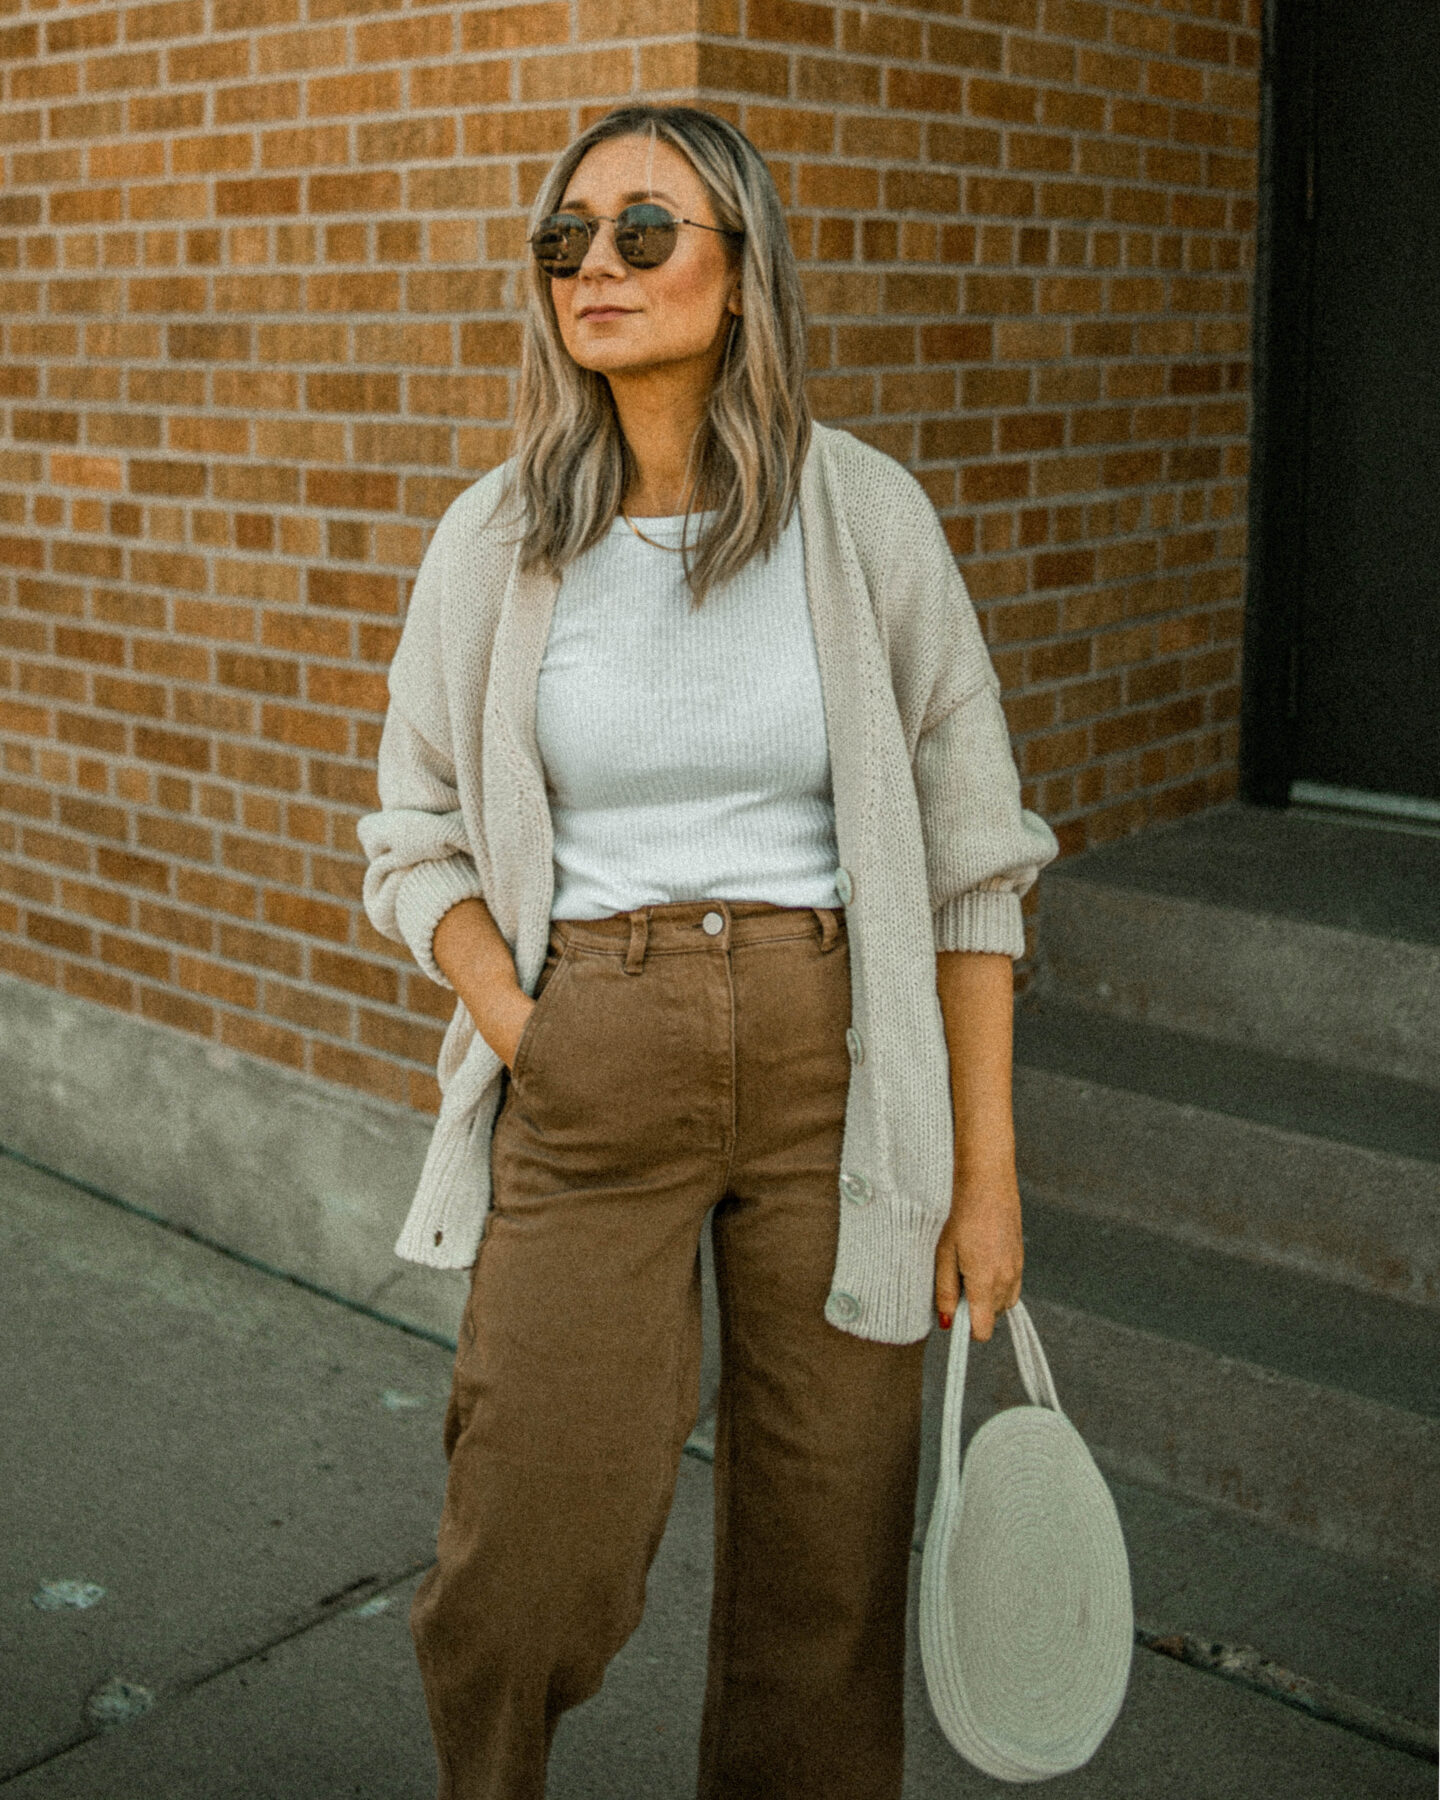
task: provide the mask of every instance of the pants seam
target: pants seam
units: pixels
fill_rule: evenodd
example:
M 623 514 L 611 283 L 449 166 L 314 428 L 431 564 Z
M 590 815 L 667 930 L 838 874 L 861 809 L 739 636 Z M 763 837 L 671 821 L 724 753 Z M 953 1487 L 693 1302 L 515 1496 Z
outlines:
M 738 1592 L 732 1549 L 737 1536 L 738 1486 L 736 1479 L 736 1440 L 730 1379 L 734 1374 L 729 1330 L 722 1275 L 722 1252 L 716 1247 L 716 1280 L 721 1299 L 722 1332 L 721 1397 L 717 1412 L 717 1434 L 719 1438 L 720 1412 L 724 1412 L 725 1543 L 721 1549 L 725 1576 L 724 1623 L 712 1676 L 714 1719 L 710 1741 L 710 1766 L 702 1772 L 705 1793 L 711 1800 L 719 1792 L 715 1785 L 723 1763 L 728 1734 L 727 1707 L 730 1656 L 735 1634 Z

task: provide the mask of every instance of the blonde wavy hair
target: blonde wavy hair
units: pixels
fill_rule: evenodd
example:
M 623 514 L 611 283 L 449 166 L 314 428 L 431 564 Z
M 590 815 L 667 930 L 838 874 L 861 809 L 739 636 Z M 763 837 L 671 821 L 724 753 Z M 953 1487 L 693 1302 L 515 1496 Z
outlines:
M 694 607 L 757 555 L 768 555 L 793 512 L 811 432 L 811 416 L 804 392 L 806 340 L 802 291 L 779 197 L 760 153 L 736 127 L 696 108 L 639 104 L 615 110 L 588 128 L 562 153 L 536 195 L 528 234 L 557 209 L 579 161 L 596 145 L 619 136 L 653 136 L 685 155 L 709 194 L 718 224 L 744 233 L 739 255 L 745 312 L 733 317 L 722 360 L 690 456 L 694 475 L 689 512 L 712 510 L 715 515 L 683 560 Z M 532 261 L 525 274 L 526 303 L 513 456 L 505 494 L 519 506 L 521 565 L 557 574 L 604 535 L 617 516 L 634 468 L 606 378 L 573 362 L 560 336 L 548 279 Z

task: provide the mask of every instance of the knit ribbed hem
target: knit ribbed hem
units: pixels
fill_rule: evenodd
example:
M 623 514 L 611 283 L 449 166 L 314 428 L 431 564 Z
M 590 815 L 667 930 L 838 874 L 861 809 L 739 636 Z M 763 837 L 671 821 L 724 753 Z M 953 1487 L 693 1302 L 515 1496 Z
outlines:
M 869 1340 L 892 1343 L 911 1343 L 927 1337 L 934 1323 L 935 1248 L 949 1212 L 920 1209 L 901 1201 L 877 1197 L 861 1207 L 840 1197 L 839 1242 L 827 1318 L 840 1329 Z
M 472 1052 L 447 1091 L 429 1146 L 416 1191 L 395 1246 L 395 1254 L 404 1260 L 435 1268 L 468 1267 L 476 1258 L 488 1215 L 490 1198 L 488 1148 L 475 1155 L 476 1133 L 488 1135 L 498 1106 L 500 1060 L 486 1048 L 483 1053 Z
M 420 862 L 404 877 L 395 901 L 395 924 L 422 970 L 436 983 L 448 989 L 451 985 L 433 959 L 433 937 L 440 920 L 456 904 L 468 898 L 483 898 L 483 891 L 473 859 L 458 853 L 446 860 Z
M 1025 941 L 1021 901 L 1016 893 L 1004 890 L 971 890 L 942 905 L 934 914 L 935 948 L 937 952 L 958 950 L 1001 953 L 1016 958 L 1024 955 Z

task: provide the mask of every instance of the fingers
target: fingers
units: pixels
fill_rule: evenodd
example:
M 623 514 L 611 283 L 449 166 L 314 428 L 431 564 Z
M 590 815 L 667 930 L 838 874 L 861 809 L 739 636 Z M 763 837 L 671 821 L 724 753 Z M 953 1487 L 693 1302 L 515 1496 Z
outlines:
M 935 1306 L 942 1330 L 950 1330 L 963 1292 L 969 1303 L 972 1341 L 988 1341 L 993 1335 L 997 1317 L 1019 1299 L 1020 1283 L 1018 1267 L 1003 1261 L 987 1266 L 983 1261 L 967 1275 L 962 1271 L 960 1252 L 953 1233 L 947 1227 L 936 1248 Z
M 953 1249 L 942 1245 L 937 1255 L 935 1294 L 935 1304 L 942 1329 L 948 1330 L 958 1307 L 961 1289 L 960 1270 Z

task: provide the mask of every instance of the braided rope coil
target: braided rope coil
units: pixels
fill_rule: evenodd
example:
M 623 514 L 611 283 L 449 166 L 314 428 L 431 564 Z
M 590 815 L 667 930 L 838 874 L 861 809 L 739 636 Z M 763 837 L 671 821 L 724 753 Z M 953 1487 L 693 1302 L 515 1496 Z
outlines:
M 965 1759 L 996 1778 L 1022 1783 L 1069 1772 L 1090 1760 L 1119 1713 L 1128 1685 L 1135 1627 L 1128 1556 L 1113 1498 L 1083 1439 L 1062 1410 L 1036 1329 L 1021 1301 L 1004 1313 L 1030 1405 L 1006 1408 L 976 1430 L 961 1461 L 961 1419 L 970 1332 L 968 1303 L 962 1298 L 952 1329 L 943 1416 L 940 1478 L 922 1555 L 920 1629 L 922 1659 L 931 1705 L 948 1740 Z

